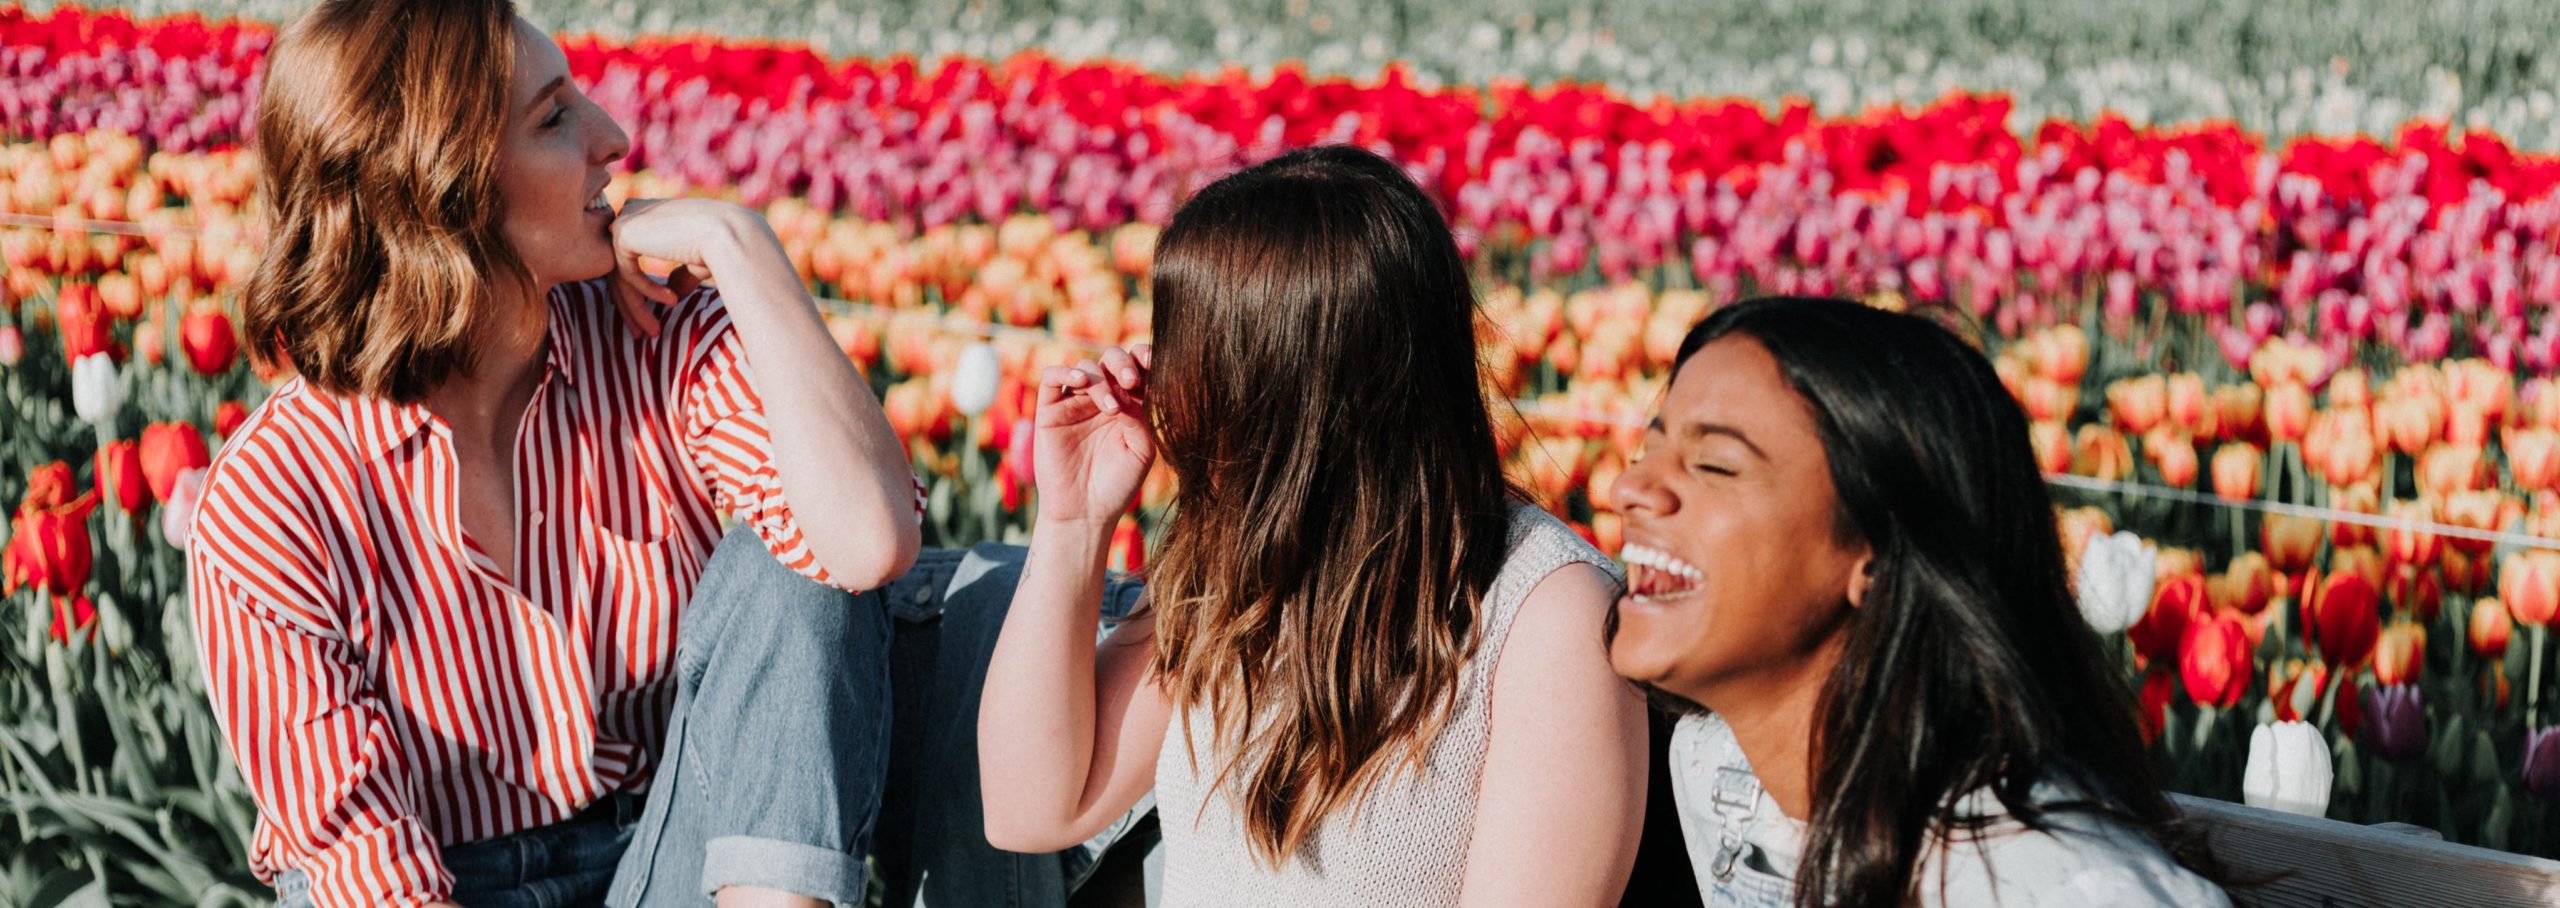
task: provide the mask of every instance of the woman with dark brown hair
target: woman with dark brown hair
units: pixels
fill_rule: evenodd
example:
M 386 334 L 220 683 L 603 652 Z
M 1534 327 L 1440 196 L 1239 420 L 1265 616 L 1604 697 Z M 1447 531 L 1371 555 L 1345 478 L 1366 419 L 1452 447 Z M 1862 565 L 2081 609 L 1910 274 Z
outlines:
M 1982 354 L 1933 321 L 1834 299 L 1772 298 L 1741 302 L 1710 315 L 1682 341 L 1643 449 L 1612 490 L 1625 518 L 1629 593 L 1612 612 L 1612 664 L 1683 714 L 1670 746 L 1670 771 L 1698 887 L 1705 905 L 1750 908 L 1801 906 L 2213 906 L 2229 904 L 2206 844 L 2164 795 L 2144 756 L 2131 694 L 2070 596 L 2050 498 L 2033 459 L 2025 415 Z
M 706 200 L 605 202 L 610 166 L 628 150 L 627 136 L 571 82 L 563 53 L 503 0 L 327 0 L 285 29 L 267 58 L 257 131 L 270 235 L 243 302 L 252 351 L 263 363 L 297 372 L 252 415 L 215 461 L 187 553 L 191 609 L 213 707 L 259 809 L 250 862 L 289 905 L 566 904 L 623 904 L 810 905 L 864 900 L 864 857 L 887 751 L 886 615 L 855 595 L 903 572 L 918 549 L 914 479 L 876 401 L 825 333 L 811 299 L 766 223 L 742 207 Z M 669 287 L 639 272 L 640 256 L 682 263 Z M 722 515 L 741 525 L 723 542 Z
M 1164 833 L 1164 906 L 1315 905 L 1615 905 L 1634 854 L 1645 783 L 1642 703 L 1610 673 L 1599 628 L 1619 585 L 1611 563 L 1560 522 L 1523 502 L 1503 477 L 1475 348 L 1477 309 L 1446 221 L 1407 176 L 1383 159 L 1351 148 L 1322 148 L 1288 154 L 1208 185 L 1178 213 L 1160 241 L 1154 273 L 1156 344 L 1043 373 L 1034 450 L 1039 502 L 1030 555 L 987 676 L 978 727 L 988 838 L 1002 848 L 1048 851 L 1091 836 L 1153 788 Z M 1095 643 L 1106 543 L 1159 450 L 1180 481 L 1161 555 L 1149 572 L 1149 608 Z

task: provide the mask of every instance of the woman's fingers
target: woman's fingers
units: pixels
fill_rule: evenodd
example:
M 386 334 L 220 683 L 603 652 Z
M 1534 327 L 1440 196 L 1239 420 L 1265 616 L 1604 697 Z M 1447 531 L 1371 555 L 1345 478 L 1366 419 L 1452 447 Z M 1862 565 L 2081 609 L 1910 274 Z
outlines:
M 1153 352 L 1151 343 L 1141 343 L 1132 344 L 1128 349 L 1129 352 L 1142 368 L 1151 371 L 1152 367 Z
M 1144 379 L 1144 370 L 1131 352 L 1114 346 L 1104 352 L 1100 363 L 1120 388 L 1134 391 L 1141 387 Z
M 1089 359 L 1076 364 L 1076 371 L 1084 373 L 1087 377 L 1083 392 L 1093 398 L 1093 405 L 1101 408 L 1104 413 L 1120 413 L 1120 390 L 1111 386 L 1111 378 L 1102 371 L 1102 364 Z

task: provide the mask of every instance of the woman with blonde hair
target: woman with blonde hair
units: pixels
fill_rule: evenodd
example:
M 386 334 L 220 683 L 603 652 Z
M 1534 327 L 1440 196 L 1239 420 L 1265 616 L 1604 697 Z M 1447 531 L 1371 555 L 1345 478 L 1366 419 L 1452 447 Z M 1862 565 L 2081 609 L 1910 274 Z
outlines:
M 572 83 L 561 51 L 503 0 L 327 0 L 284 30 L 267 58 L 256 133 L 270 234 L 242 305 L 253 355 L 296 373 L 251 416 L 216 459 L 188 550 L 190 605 L 212 702 L 259 812 L 250 861 L 288 905 L 557 905 L 612 899 L 615 904 L 847 904 L 864 900 L 865 854 L 887 749 L 886 614 L 855 595 L 901 574 L 918 551 L 914 480 L 871 392 L 828 338 L 808 293 L 762 218 L 737 206 L 706 200 L 605 202 L 628 137 Z M 682 264 L 669 287 L 639 272 L 643 255 Z
M 987 834 L 1001 848 L 1047 851 L 1092 835 L 1153 789 L 1163 830 L 1163 905 L 1615 905 L 1634 857 L 1645 779 L 1642 702 L 1610 672 L 1599 628 L 1619 586 L 1611 564 L 1562 523 L 1522 501 L 1503 477 L 1475 348 L 1477 309 L 1446 221 L 1407 176 L 1382 158 L 1350 148 L 1321 148 L 1288 154 L 1210 184 L 1178 212 L 1162 238 L 1154 270 L 1155 343 L 1042 374 L 1034 451 L 1039 500 L 1030 553 L 987 676 L 978 727 Z M 1163 550 L 1148 572 L 1149 607 L 1096 644 L 1106 542 L 1160 450 L 1179 482 Z

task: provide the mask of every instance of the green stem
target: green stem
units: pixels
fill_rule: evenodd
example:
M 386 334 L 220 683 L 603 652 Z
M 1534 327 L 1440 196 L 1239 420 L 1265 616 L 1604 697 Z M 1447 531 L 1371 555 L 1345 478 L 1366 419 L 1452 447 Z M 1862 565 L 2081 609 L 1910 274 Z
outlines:
M 2548 635 L 2548 628 L 2536 626 L 2533 630 L 2533 637 L 2528 669 L 2528 713 L 2527 726 L 2529 730 L 2538 726 L 2538 704 L 2543 656 L 2544 642 Z

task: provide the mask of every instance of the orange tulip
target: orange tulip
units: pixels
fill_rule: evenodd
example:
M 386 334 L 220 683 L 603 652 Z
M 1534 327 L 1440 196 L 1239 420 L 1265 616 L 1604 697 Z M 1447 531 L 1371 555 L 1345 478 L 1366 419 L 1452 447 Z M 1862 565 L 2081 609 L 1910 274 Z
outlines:
M 2263 612 L 2277 594 L 2280 578 L 2263 554 L 2256 552 L 2246 552 L 2233 560 L 2224 575 L 2226 587 L 2227 607 L 2241 614 L 2254 616 Z
M 2334 548 L 2329 559 L 2329 574 L 2353 573 L 2363 578 L 2368 586 L 2376 590 L 2380 590 L 2386 578 L 2388 565 L 2386 557 L 2376 549 L 2367 547 Z
M 2368 515 L 2379 514 L 2379 492 L 2377 482 L 2333 489 L 2329 504 L 2333 509 Z M 2367 546 L 2375 544 L 2375 529 L 2369 525 L 2340 520 L 2332 524 L 2332 543 L 2340 547 Z
M 2197 481 L 2200 464 L 2194 445 L 2183 433 L 2171 432 L 2155 432 L 2153 436 L 2146 439 L 2145 451 L 2159 469 L 2165 483 L 2181 488 L 2191 486 Z
M 2244 501 L 2256 498 L 2259 486 L 2263 455 L 2256 447 L 2245 442 L 2226 443 L 2215 452 L 2212 462 L 2213 487 L 2216 495 L 2228 501 Z
M 2343 572 L 2328 576 L 2310 603 L 2305 635 L 2328 664 L 2345 669 L 2358 667 L 2371 657 L 2379 635 L 2378 598 L 2376 592 L 2358 573 Z
M 2181 676 L 2190 698 L 2200 706 L 2227 708 L 2235 705 L 2248 686 L 2253 665 L 2244 627 L 2240 619 L 2228 614 L 2213 614 L 2190 623 L 2185 632 L 2181 654 Z
M 2447 444 L 2468 447 L 2485 447 L 2488 441 L 2491 422 L 2490 416 L 2469 403 L 2456 403 L 2447 410 L 2445 440 Z
M 2375 418 L 2381 429 L 2388 434 L 2393 448 L 2403 454 L 2416 455 L 2428 449 L 2441 434 L 2445 422 L 2441 404 L 2433 397 L 2413 397 L 2387 400 L 2374 408 Z
M 2344 368 L 2335 373 L 2326 385 L 2326 393 L 2329 406 L 2334 409 L 2369 410 L 2373 404 L 2372 394 L 2368 375 L 2360 368 Z
M 2313 410 L 2312 399 L 2308 390 L 2299 384 L 2284 383 L 2267 390 L 2264 412 L 2267 431 L 2272 441 L 2300 443 L 2306 435 Z
M 2092 507 L 2057 509 L 2056 523 L 2068 564 L 2075 577 L 2082 552 L 2091 534 L 2103 535 L 2113 532 L 2111 519 L 2103 509 Z
M 2064 385 L 2076 384 L 2085 373 L 2090 356 L 2090 345 L 2084 332 L 2075 325 L 2060 325 L 2045 333 L 2040 344 L 2035 349 L 2033 365 L 2042 376 Z
M 2456 409 L 2467 407 L 2479 413 L 2485 421 L 2494 422 L 2503 418 L 2513 401 L 2515 392 L 2513 375 L 2485 360 L 2475 358 L 2455 362 L 2445 369 L 2445 393 Z
M 148 491 L 135 444 L 132 440 L 114 440 L 100 448 L 94 458 L 93 473 L 99 498 L 129 514 L 138 513 L 148 501 Z
M 2072 465 L 2073 451 L 2070 434 L 2066 425 L 2058 420 L 2033 422 L 2030 426 L 2030 439 L 2040 471 L 2048 473 L 2069 473 Z
M 2560 487 L 2560 433 L 2546 428 L 2530 428 L 2510 434 L 2504 439 L 2504 451 L 2513 480 L 2519 488 L 2530 491 L 2549 491 Z M 2549 395 L 2560 399 L 2560 392 Z
M 2560 552 L 2549 549 L 2532 549 L 2508 555 L 2500 567 L 2498 584 L 2499 598 L 2514 621 L 2527 626 L 2539 627 L 2549 623 L 2560 610 Z
M 2256 385 L 2240 384 L 2220 386 L 2212 390 L 2212 400 L 2216 413 L 2215 422 L 2222 438 L 2255 441 L 2261 440 L 2265 433 L 2262 410 L 2263 394 Z
M 2388 686 L 2414 682 L 2422 673 L 2427 633 L 2421 624 L 2400 623 L 2382 631 L 2378 638 L 2374 659 L 2374 669 L 2378 683 Z
M 2439 509 L 2442 522 L 2456 527 L 2488 533 L 2498 531 L 2506 499 L 2500 492 L 2483 490 L 2458 492 L 2445 496 Z M 2489 540 L 2450 535 L 2445 541 L 2450 549 L 2470 553 L 2486 553 L 2492 544 Z
M 2077 403 L 2075 394 L 2071 388 L 2047 378 L 2037 376 L 2025 379 L 2020 402 L 2031 420 L 2061 422 L 2068 419 Z
M 2181 373 L 2168 377 L 2166 385 L 2166 420 L 2192 434 L 2209 434 L 2212 428 L 2212 413 L 2206 389 L 2201 377 L 2191 373 Z
M 2485 659 L 2494 661 L 2502 658 L 2512 638 L 2513 622 L 2504 604 L 2496 597 L 2478 599 L 2474 602 L 2468 626 L 2467 641 L 2472 652 Z
M 2399 501 L 2388 506 L 2389 515 L 2394 521 L 2385 534 L 2391 563 L 2402 565 L 2432 565 L 2439 559 L 2442 549 L 2442 538 L 2433 530 L 2428 528 L 2435 520 L 2434 508 L 2423 501 Z
M 2167 406 L 2165 378 L 2157 373 L 2119 380 L 2108 387 L 2106 396 L 2117 423 L 2127 432 L 2138 435 L 2146 432 L 2164 420 Z
M 2298 575 L 2309 566 L 2320 544 L 2324 524 L 2319 519 L 2278 514 L 2268 514 L 2262 518 L 2261 551 L 2274 569 L 2288 575 Z
M 2089 424 L 2081 427 L 2075 440 L 2074 473 L 2104 480 L 2121 480 L 2132 471 L 2132 457 L 2129 445 L 2120 433 L 2101 425 Z
M 2420 456 L 2417 468 L 2417 482 L 2422 494 L 2434 498 L 2443 498 L 2458 492 L 2483 488 L 2491 478 L 2481 447 L 2446 444 L 2433 447 Z
M 2317 465 L 2332 486 L 2355 486 L 2372 476 L 2379 465 L 2380 456 L 2363 424 L 2354 420 L 2339 420 L 2337 430 L 2319 460 L 2311 460 L 2309 446 L 2305 447 L 2306 465 Z
M 2560 387 L 2551 380 L 2538 378 L 2526 383 L 2519 395 L 2522 406 L 2510 412 L 2518 418 L 2523 426 L 2535 428 L 2560 430 Z

